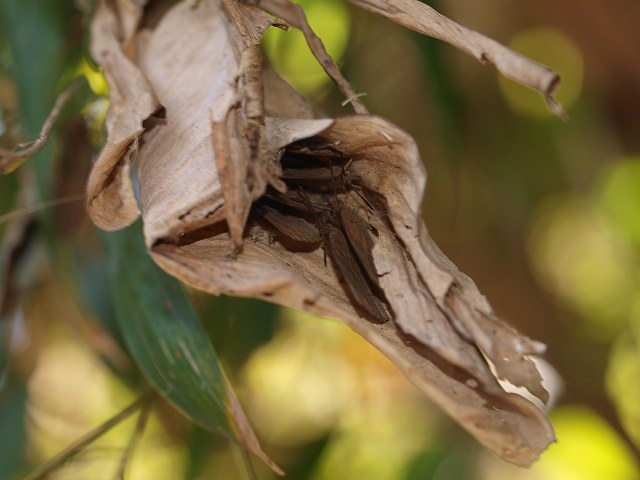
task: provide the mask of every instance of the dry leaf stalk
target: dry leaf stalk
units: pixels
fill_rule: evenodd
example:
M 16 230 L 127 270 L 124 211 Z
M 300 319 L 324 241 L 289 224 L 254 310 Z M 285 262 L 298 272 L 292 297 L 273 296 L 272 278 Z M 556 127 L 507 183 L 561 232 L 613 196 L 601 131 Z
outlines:
M 29 158 L 35 155 L 44 147 L 54 125 L 67 102 L 73 97 L 83 79 L 77 79 L 67 86 L 58 96 L 51 111 L 44 123 L 38 136 L 35 140 L 19 145 L 16 149 L 8 150 L 0 148 L 0 174 L 6 174 L 11 173 Z
M 397 23 L 418 32 L 449 43 L 473 56 L 480 62 L 493 64 L 504 75 L 536 90 L 543 95 L 549 108 L 555 115 L 564 120 L 568 118 L 561 106 L 553 99 L 552 95 L 560 80 L 559 75 L 547 67 L 536 63 L 506 47 L 498 42 L 479 33 L 469 29 L 453 21 L 419 0 L 347 0 L 355 5 L 369 11 L 388 18 Z

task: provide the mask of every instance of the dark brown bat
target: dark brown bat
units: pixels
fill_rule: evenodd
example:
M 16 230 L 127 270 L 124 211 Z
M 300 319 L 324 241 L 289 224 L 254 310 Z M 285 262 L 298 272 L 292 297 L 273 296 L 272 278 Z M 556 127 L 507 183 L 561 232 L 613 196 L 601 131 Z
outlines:
M 330 223 L 326 223 L 322 228 L 325 247 L 328 251 L 336 269 L 339 271 L 347 286 L 352 298 L 356 305 L 367 312 L 379 323 L 384 323 L 389 322 L 390 318 L 383 304 L 375 295 L 362 272 L 361 268 L 353 254 L 345 236 L 339 228 Z
M 320 233 L 316 227 L 302 218 L 292 215 L 288 215 L 266 205 L 256 205 L 256 212 L 260 215 L 276 229 L 285 236 L 293 241 L 305 244 L 319 244 L 322 239 Z
M 343 171 L 342 166 L 323 166 L 321 167 L 299 168 L 284 168 L 283 173 L 281 178 L 286 182 L 294 185 L 311 186 L 326 185 L 331 182 L 341 178 Z
M 352 299 L 356 305 L 366 311 L 379 323 L 386 323 L 390 318 L 383 304 L 376 296 L 367 280 L 367 275 L 374 285 L 378 286 L 378 278 L 371 254 L 372 243 L 367 231 L 367 227 L 354 210 L 342 204 L 336 207 L 332 205 L 329 211 L 324 213 L 322 217 L 315 211 L 308 196 L 304 190 L 300 189 L 300 197 L 315 218 L 324 240 L 325 250 L 330 256 L 335 267 L 343 278 Z M 346 239 L 350 236 L 347 231 L 352 232 L 353 238 Z M 359 262 L 360 255 L 366 260 Z M 348 223 L 349 227 L 345 228 L 343 223 Z M 367 267 L 363 267 L 366 261 Z
M 369 233 L 369 227 L 360 217 L 355 210 L 348 206 L 343 204 L 339 204 L 332 207 L 332 212 L 339 220 L 353 251 L 354 251 L 369 279 L 374 285 L 379 286 L 379 280 L 374 261 L 372 252 L 374 245 Z
M 369 233 L 369 226 L 361 218 L 355 210 L 338 200 L 336 184 L 339 180 L 343 187 L 352 186 L 352 179 L 347 176 L 350 162 L 345 166 L 331 166 L 322 168 L 304 169 L 296 169 L 295 176 L 290 174 L 288 179 L 283 176 L 285 180 L 300 182 L 306 181 L 312 184 L 322 184 L 329 185 L 333 191 L 334 199 L 330 204 L 330 208 L 335 224 L 342 227 L 352 249 L 355 253 L 368 277 L 374 285 L 379 286 L 379 281 L 374 262 L 372 252 L 374 246 Z M 371 209 L 371 204 L 358 192 L 354 190 Z

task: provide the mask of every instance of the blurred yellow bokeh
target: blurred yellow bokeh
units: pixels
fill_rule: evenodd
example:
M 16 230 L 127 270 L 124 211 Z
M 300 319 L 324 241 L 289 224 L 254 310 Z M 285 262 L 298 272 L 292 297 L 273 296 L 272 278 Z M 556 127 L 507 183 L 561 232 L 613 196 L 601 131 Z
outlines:
M 307 94 L 315 94 L 327 86 L 331 81 L 311 53 L 302 32 L 294 28 L 286 31 L 271 27 L 263 38 L 263 47 L 267 58 L 279 74 L 301 92 Z M 302 6 L 309 22 L 314 31 L 321 38 L 326 50 L 338 64 L 345 53 L 348 43 L 350 30 L 350 18 L 348 10 L 344 2 L 339 0 L 326 0 L 320 1 L 302 0 L 297 2 Z
M 558 440 L 542 457 L 535 468 L 544 474 L 539 477 L 548 480 L 632 480 L 640 478 L 640 469 L 632 451 L 606 421 L 593 411 L 584 406 L 568 405 L 557 410 L 550 415 Z
M 585 332 L 604 341 L 618 334 L 627 322 L 626 314 L 637 285 L 638 274 L 633 266 L 638 264 L 637 255 L 624 240 L 617 236 L 608 218 L 587 200 L 576 196 L 564 195 L 549 198 L 541 205 L 533 216 L 527 242 L 531 263 L 542 280 L 541 284 L 583 315 Z
M 35 333 L 38 338 L 29 341 L 40 341 L 36 362 L 28 383 L 29 401 L 28 408 L 29 414 L 27 451 L 31 462 L 37 464 L 53 458 L 65 448 L 87 434 L 134 401 L 137 397 L 98 356 L 80 333 L 84 319 L 66 291 L 58 285 L 49 282 L 32 299 L 25 311 L 25 325 L 39 330 Z M 155 414 L 151 413 L 144 432 L 128 465 L 126 479 L 142 479 L 173 480 L 181 478 L 185 469 L 186 447 L 184 443 L 173 441 Z M 138 414 L 134 414 L 92 443 L 76 456 L 46 478 L 83 478 L 96 480 L 113 478 L 134 430 Z
M 629 330 L 616 339 L 610 354 L 606 377 L 607 392 L 617 410 L 620 421 L 624 428 L 635 443 L 636 447 L 640 449 L 640 384 L 638 380 L 640 376 L 640 293 L 635 297 L 633 306 L 630 311 Z
M 515 36 L 507 46 L 519 53 L 556 71 L 561 76 L 561 81 L 553 96 L 568 112 L 580 96 L 582 88 L 584 71 L 582 56 L 580 49 L 568 36 L 561 31 L 550 27 L 539 27 L 524 31 Z M 540 118 L 548 118 L 554 116 L 547 107 L 540 94 L 531 89 L 498 74 L 500 87 L 510 106 L 515 110 L 525 115 Z

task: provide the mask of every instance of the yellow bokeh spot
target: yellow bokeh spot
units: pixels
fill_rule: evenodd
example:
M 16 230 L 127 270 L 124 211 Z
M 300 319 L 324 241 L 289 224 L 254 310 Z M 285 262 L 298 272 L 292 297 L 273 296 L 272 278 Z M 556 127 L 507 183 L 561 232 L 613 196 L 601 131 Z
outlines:
M 552 413 L 551 418 L 558 440 L 557 444 L 551 446 L 549 450 L 542 455 L 541 459 L 533 468 L 538 472 L 545 472 L 539 477 L 547 480 L 631 480 L 638 479 L 640 475 L 639 466 L 630 449 L 607 422 L 591 410 L 580 406 L 566 406 Z
M 637 381 L 640 377 L 640 293 L 636 295 L 634 304 L 630 312 L 630 331 L 618 337 L 610 353 L 606 376 L 606 382 L 607 392 L 615 406 L 621 423 L 638 448 L 640 448 L 640 385 Z
M 620 229 L 636 246 L 640 248 L 640 157 L 634 157 L 613 164 L 603 177 L 602 186 L 599 199 L 603 208 Z
M 318 92 L 329 84 L 330 80 L 320 65 L 310 52 L 303 35 L 299 30 L 292 28 L 286 32 L 276 28 L 270 28 L 264 37 L 263 44 L 266 56 L 277 72 L 297 89 L 306 94 L 313 94 Z M 325 0 L 321 1 L 303 0 L 298 2 L 302 6 L 309 22 L 315 32 L 322 40 L 327 50 L 335 61 L 339 62 L 346 50 L 349 38 L 350 24 L 349 13 L 344 2 L 337 0 Z
M 327 433 L 334 425 L 347 399 L 352 395 L 355 382 L 353 370 L 335 348 L 345 334 L 349 333 L 345 326 L 336 322 L 320 320 L 292 310 L 284 310 L 282 327 L 272 341 L 255 352 L 249 360 L 244 371 L 244 383 L 246 390 L 246 399 L 253 423 L 266 440 L 282 445 L 293 446 L 310 441 Z
M 85 77 L 93 93 L 98 96 L 107 96 L 109 92 L 108 85 L 105 77 L 101 70 L 97 70 L 91 66 L 87 60 L 83 59 L 77 68 L 76 73 L 79 77 L 81 75 Z
M 615 229 L 605 216 L 587 202 L 573 197 L 565 196 L 548 199 L 535 214 L 528 237 L 528 248 L 531 261 L 535 270 L 540 276 L 545 286 L 568 304 L 582 313 L 587 332 L 600 339 L 605 340 L 614 336 L 623 328 L 627 321 L 626 314 L 637 285 L 637 275 L 633 266 L 637 264 L 637 256 L 627 243 L 616 235 Z
M 567 111 L 575 104 L 581 93 L 583 81 L 583 63 L 581 51 L 577 45 L 561 31 L 548 27 L 540 27 L 520 32 L 509 44 L 510 48 L 523 55 L 556 71 L 562 77 L 558 88 L 552 95 L 556 98 Z M 553 116 L 539 93 L 499 74 L 499 83 L 502 91 L 511 107 L 515 110 L 528 116 L 544 118 Z
M 88 330 L 93 324 L 87 322 L 66 290 L 50 279 L 30 300 L 24 311 L 24 323 L 32 337 L 25 338 L 25 345 L 37 341 L 37 361 L 28 379 L 29 413 L 27 448 L 29 462 L 36 464 L 51 460 L 66 447 L 100 426 L 135 400 L 138 394 L 125 385 L 87 343 L 87 337 L 105 347 L 110 347 L 109 340 L 99 328 Z M 177 442 L 165 428 L 159 417 L 152 411 L 143 433 L 132 452 L 125 478 L 132 479 L 172 480 L 183 476 L 188 460 L 186 447 Z M 90 479 L 114 478 L 123 454 L 133 435 L 137 416 L 137 412 L 101 435 L 46 478 L 59 479 L 67 478 Z M 91 336 L 83 335 L 81 331 L 92 332 Z

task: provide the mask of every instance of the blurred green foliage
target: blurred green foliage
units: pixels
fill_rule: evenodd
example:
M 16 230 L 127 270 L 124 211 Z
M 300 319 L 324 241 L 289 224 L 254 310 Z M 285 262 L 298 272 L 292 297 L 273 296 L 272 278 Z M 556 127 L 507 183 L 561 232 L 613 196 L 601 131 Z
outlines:
M 157 286 L 164 281 L 146 256 L 140 265 L 122 254 L 142 248 L 142 244 L 117 248 L 118 235 L 104 234 L 108 256 L 81 208 L 61 207 L 38 213 L 42 227 L 20 267 L 17 314 L 1 320 L 0 478 L 18 478 L 130 402 L 144 387 L 131 358 L 148 365 L 147 377 L 169 382 L 171 374 L 153 355 L 142 361 L 136 354 L 164 338 L 179 343 L 181 333 L 164 333 L 173 320 L 190 319 L 181 325 L 208 331 L 210 340 L 187 351 L 209 351 L 215 382 L 220 381 L 214 347 L 268 453 L 289 473 L 288 479 L 362 478 L 385 479 L 639 479 L 640 417 L 640 217 L 640 160 L 637 142 L 629 136 L 638 110 L 619 110 L 612 92 L 621 89 L 632 106 L 640 103 L 621 76 L 606 77 L 610 61 L 586 42 L 572 16 L 541 1 L 536 12 L 524 5 L 495 2 L 475 5 L 438 2 L 438 8 L 556 69 L 564 77 L 558 94 L 573 119 L 565 125 L 546 113 L 543 100 L 447 46 L 419 36 L 339 2 L 303 2 L 311 22 L 373 112 L 387 117 L 416 137 L 429 174 L 424 218 L 443 251 L 478 283 L 499 313 L 529 335 L 549 344 L 549 359 L 564 379 L 564 394 L 551 415 L 559 440 L 530 471 L 508 466 L 493 458 L 419 394 L 383 357 L 342 325 L 249 300 L 209 297 L 189 290 L 201 327 L 181 288 L 172 281 L 169 294 Z M 57 92 L 73 74 L 85 74 L 95 95 L 104 95 L 104 86 L 87 58 L 86 18 L 73 1 L 6 0 L 0 3 L 0 138 L 4 148 L 36 136 Z M 162 402 L 154 412 L 127 470 L 129 478 L 245 478 L 247 473 L 237 449 L 189 422 Z M 91 156 L 105 135 L 99 124 L 107 104 L 100 98 L 84 99 L 79 131 L 67 127 L 78 119 L 67 115 L 46 149 L 13 176 L 0 177 L 0 215 L 26 203 L 82 191 Z M 265 40 L 265 56 L 276 69 L 328 113 L 348 114 L 339 95 L 306 53 L 300 33 L 273 31 Z M 58 478 L 110 478 L 132 434 L 133 424 L 128 423 L 59 471 Z M 128 308 L 114 302 L 114 278 L 109 271 L 129 274 L 118 295 L 131 295 Z M 127 316 L 146 319 L 146 331 L 127 332 Z M 258 478 L 274 478 L 264 466 L 255 464 Z M 616 33 L 632 44 L 635 32 L 621 29 Z M 6 243 L 11 225 L 0 224 L 1 240 Z M 220 416 L 202 404 L 202 415 Z M 178 304 L 186 315 L 170 316 Z M 556 24 L 540 21 L 553 13 Z M 8 265 L 4 249 L 0 272 Z M 606 23 L 608 13 L 592 17 Z

